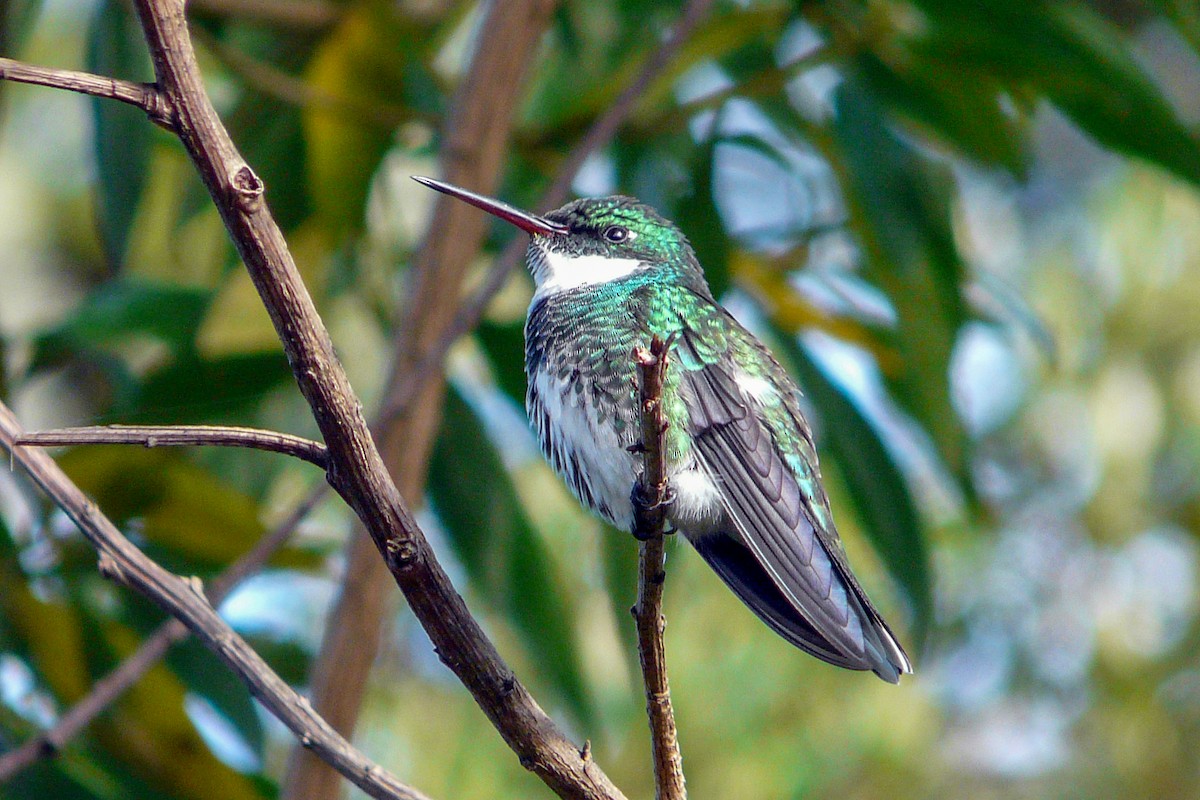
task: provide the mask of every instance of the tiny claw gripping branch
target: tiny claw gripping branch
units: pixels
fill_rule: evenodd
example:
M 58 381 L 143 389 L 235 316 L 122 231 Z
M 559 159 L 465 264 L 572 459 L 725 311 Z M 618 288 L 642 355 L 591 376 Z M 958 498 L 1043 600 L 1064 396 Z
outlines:
M 648 349 L 639 347 L 634 350 L 633 357 L 638 367 L 641 422 L 641 451 L 644 461 L 643 475 L 634 491 L 634 535 L 640 541 L 638 598 L 633 610 L 638 636 L 639 658 L 643 675 L 647 711 L 651 733 L 657 800 L 685 800 L 686 791 L 676 727 L 670 697 L 663 636 L 666 624 L 661 611 L 665 572 L 664 528 L 666 507 L 671 502 L 665 460 L 667 421 L 661 404 L 670 343 L 654 336 Z

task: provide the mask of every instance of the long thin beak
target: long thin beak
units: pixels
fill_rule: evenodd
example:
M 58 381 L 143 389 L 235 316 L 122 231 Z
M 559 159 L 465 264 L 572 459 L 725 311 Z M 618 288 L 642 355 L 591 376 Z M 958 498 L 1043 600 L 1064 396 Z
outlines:
M 546 235 L 567 233 L 569 228 L 561 224 L 551 221 L 543 217 L 520 210 L 501 201 L 478 194 L 451 184 L 425 177 L 411 176 L 413 180 L 435 190 L 462 200 L 514 225 L 528 233 Z

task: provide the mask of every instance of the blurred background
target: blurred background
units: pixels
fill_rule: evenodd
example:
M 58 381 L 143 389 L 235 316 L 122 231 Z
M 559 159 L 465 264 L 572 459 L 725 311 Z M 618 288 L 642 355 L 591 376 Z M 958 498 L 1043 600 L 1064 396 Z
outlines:
M 1200 624 L 1197 619 L 1200 428 L 1200 11 L 1189 0 L 833 0 L 794 2 L 717 2 L 639 98 L 613 142 L 585 161 L 574 194 L 632 193 L 676 221 L 692 240 L 717 294 L 789 364 L 805 389 L 837 518 L 856 570 L 913 655 L 917 674 L 896 687 L 804 657 L 755 620 L 684 545 L 669 548 L 667 651 L 688 784 L 694 798 L 1191 798 L 1200 796 Z M 134 109 L 53 90 L 0 83 L 0 394 L 29 429 L 118 422 L 235 423 L 317 435 L 265 313 L 183 148 Z M 451 222 L 426 232 L 436 197 L 407 176 L 449 174 L 455 155 L 441 152 L 478 54 L 505 6 L 436 0 L 194 0 L 188 14 L 210 94 L 266 192 L 369 414 L 409 366 L 392 349 L 437 333 L 421 312 L 478 288 L 512 230 L 479 227 L 456 272 L 434 255 Z M 446 385 L 423 393 L 399 422 L 405 491 L 468 603 L 539 700 L 633 798 L 651 796 L 650 761 L 632 633 L 636 543 L 583 513 L 539 456 L 522 412 L 521 328 L 532 282 L 518 269 L 446 360 Z M 310 687 L 317 662 L 339 679 L 342 662 L 373 665 L 365 682 L 355 739 L 367 753 L 434 798 L 550 797 L 522 768 L 437 656 L 385 577 L 382 602 L 343 618 L 382 635 L 346 645 L 323 635 L 332 608 L 358 575 L 350 513 L 339 501 L 325 500 L 269 564 L 223 603 L 221 612 L 293 686 Z M 285 791 L 290 737 L 200 645 L 186 641 L 60 753 L 0 784 L 0 796 L 18 798 L 272 798 Z M 0 471 L 0 751 L 50 725 L 164 619 L 154 607 L 99 577 L 91 548 L 15 474 Z M 211 579 L 285 518 L 322 477 L 310 467 L 258 452 L 79 448 L 59 454 L 61 463 L 133 540 L 172 571 Z M 570 149 L 632 80 L 681 13 L 677 3 L 564 1 L 543 16 L 520 78 L 482 92 L 510 98 L 488 119 L 502 156 L 476 187 L 533 210 Z M 140 80 L 153 79 L 136 20 L 122 0 L 0 1 L 0 56 Z

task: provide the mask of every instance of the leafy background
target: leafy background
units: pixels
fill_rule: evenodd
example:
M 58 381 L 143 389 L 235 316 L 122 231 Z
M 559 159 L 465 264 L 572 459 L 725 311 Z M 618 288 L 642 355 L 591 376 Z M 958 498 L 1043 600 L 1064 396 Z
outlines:
M 671 548 L 667 645 L 690 790 L 699 797 L 1193 797 L 1200 778 L 1200 625 L 1196 619 L 1200 475 L 1200 14 L 1180 0 L 832 0 L 719 3 L 605 152 L 590 160 L 574 185 L 578 194 L 631 193 L 656 206 L 690 235 L 716 292 L 788 362 L 806 390 L 838 519 L 857 570 L 910 646 L 919 674 L 896 688 L 804 658 L 755 621 L 684 546 Z M 272 331 L 213 209 L 175 141 L 126 107 L 0 83 L 0 390 L 28 427 L 132 421 L 254 424 L 314 435 Z M 199 1 L 190 12 L 209 88 L 241 149 L 267 183 L 269 200 L 367 405 L 379 399 L 397 309 L 432 198 L 406 176 L 435 172 L 440 126 L 481 15 L 474 2 L 297 2 L 295 18 L 265 24 Z M 532 285 L 517 274 L 451 356 L 444 421 L 430 465 L 424 522 L 474 609 L 545 705 L 577 734 L 630 796 L 649 796 L 649 761 L 627 611 L 634 595 L 633 543 L 582 513 L 538 456 L 523 418 L 520 327 Z M 9 797 L 259 798 L 275 796 L 290 740 L 200 646 L 186 643 L 62 753 L 0 788 Z M 14 475 L 0 476 L 0 748 L 14 747 L 73 703 L 162 619 L 156 609 L 102 581 L 86 544 Z M 75 449 L 61 459 L 72 476 L 155 558 L 182 573 L 211 577 L 252 545 L 321 476 L 263 453 Z M 374 671 L 358 741 L 370 754 L 434 797 L 542 796 L 401 610 Z M 536 60 L 499 193 L 532 207 L 566 151 L 631 78 L 679 11 L 671 2 L 564 2 Z M 223 612 L 288 680 L 303 686 L 339 576 L 347 511 L 324 504 L 269 568 L 223 604 Z M 135 79 L 151 76 L 136 25 L 123 2 L 0 2 L 0 54 Z M 492 249 L 513 235 L 497 226 Z

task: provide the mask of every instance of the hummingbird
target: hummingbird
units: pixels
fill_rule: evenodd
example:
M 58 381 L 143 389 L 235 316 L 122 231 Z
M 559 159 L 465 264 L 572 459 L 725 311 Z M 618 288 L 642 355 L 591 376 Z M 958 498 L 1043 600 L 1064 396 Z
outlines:
M 482 209 L 531 235 L 526 258 L 535 286 L 525 325 L 526 409 L 544 455 L 581 503 L 620 529 L 633 530 L 635 489 L 643 466 L 637 451 L 640 428 L 633 349 L 656 336 L 672 344 L 661 402 L 668 422 L 666 458 L 670 502 L 666 517 L 751 611 L 788 642 L 824 661 L 853 670 L 869 670 L 892 684 L 913 670 L 907 655 L 852 573 L 823 488 L 813 436 L 800 405 L 800 389 L 763 344 L 714 299 L 693 249 L 680 230 L 650 207 L 626 196 L 579 199 L 540 216 L 444 182 L 413 176 L 417 182 Z

